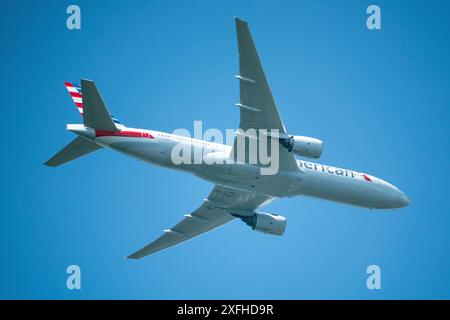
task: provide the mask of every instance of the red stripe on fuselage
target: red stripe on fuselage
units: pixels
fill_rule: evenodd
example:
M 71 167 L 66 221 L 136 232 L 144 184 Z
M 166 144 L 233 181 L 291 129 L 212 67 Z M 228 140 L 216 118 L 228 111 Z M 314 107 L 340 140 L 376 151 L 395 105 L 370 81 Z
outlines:
M 138 131 L 129 131 L 125 130 L 117 131 L 99 130 L 95 130 L 96 137 L 107 137 L 111 136 L 116 137 L 126 137 L 143 138 L 154 139 L 154 137 L 150 134 L 146 132 Z
M 365 180 L 371 182 L 372 181 L 368 175 L 364 174 L 362 175 Z

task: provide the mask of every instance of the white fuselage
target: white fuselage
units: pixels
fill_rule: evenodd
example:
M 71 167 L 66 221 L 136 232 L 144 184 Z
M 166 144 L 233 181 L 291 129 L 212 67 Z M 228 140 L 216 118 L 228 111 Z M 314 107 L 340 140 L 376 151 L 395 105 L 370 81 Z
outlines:
M 171 152 L 176 145 L 183 144 L 196 152 L 200 152 L 205 156 L 213 154 L 226 157 L 231 153 L 231 146 L 150 130 L 127 128 L 123 127 L 120 133 L 97 131 L 87 128 L 81 125 L 68 125 L 68 129 L 104 147 L 112 149 L 144 161 L 156 165 L 190 172 L 203 179 L 224 186 L 258 193 L 273 197 L 289 197 L 301 195 L 305 195 L 363 207 L 381 209 L 404 207 L 409 204 L 409 199 L 397 188 L 384 180 L 363 173 L 305 161 L 297 160 L 298 169 L 294 171 L 281 171 L 273 175 L 261 175 L 258 166 L 243 163 L 221 164 L 207 164 L 203 162 L 199 164 L 176 164 L 172 161 Z

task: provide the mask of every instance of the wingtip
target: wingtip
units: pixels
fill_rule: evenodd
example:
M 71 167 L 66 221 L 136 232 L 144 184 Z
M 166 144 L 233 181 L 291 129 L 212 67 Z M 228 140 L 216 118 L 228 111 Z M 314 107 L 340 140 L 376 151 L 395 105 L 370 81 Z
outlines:
M 43 164 L 44 166 L 49 167 L 57 167 L 55 165 L 50 162 L 50 160 L 49 160 L 44 163 Z
M 137 260 L 141 258 L 139 257 L 138 257 L 134 254 L 132 254 L 126 257 L 124 257 L 124 259 L 131 260 Z

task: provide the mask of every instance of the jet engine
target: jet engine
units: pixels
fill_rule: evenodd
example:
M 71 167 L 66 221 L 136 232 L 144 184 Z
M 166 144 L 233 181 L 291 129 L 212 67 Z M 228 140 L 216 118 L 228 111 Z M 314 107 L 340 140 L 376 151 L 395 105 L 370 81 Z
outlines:
M 281 235 L 284 233 L 286 226 L 288 220 L 284 217 L 279 215 L 266 213 L 262 213 L 256 212 L 254 215 L 250 216 L 241 217 L 242 220 L 254 230 L 274 235 Z
M 323 141 L 314 138 L 303 136 L 292 136 L 288 138 L 280 138 L 280 144 L 287 148 L 288 151 L 300 156 L 311 158 L 319 158 L 322 152 L 323 146 Z

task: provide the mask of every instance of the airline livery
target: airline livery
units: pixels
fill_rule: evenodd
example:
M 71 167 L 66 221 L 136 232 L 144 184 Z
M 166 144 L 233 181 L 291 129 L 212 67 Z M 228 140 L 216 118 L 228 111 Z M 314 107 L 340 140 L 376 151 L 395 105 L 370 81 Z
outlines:
M 111 115 L 94 82 L 89 80 L 81 80 L 81 87 L 66 81 L 65 85 L 83 119 L 83 124 L 68 124 L 66 128 L 78 136 L 44 164 L 55 167 L 102 148 L 111 149 L 155 165 L 186 171 L 215 184 L 211 193 L 195 211 L 185 215 L 181 221 L 170 229 L 164 230 L 164 234 L 149 244 L 132 254 L 127 258 L 138 259 L 190 239 L 238 218 L 255 230 L 274 235 L 283 235 L 287 221 L 284 216 L 256 211 L 261 207 L 278 198 L 305 195 L 372 209 L 389 209 L 407 206 L 409 201 L 408 197 L 392 184 L 369 174 L 296 159 L 295 155 L 318 159 L 322 152 L 323 142 L 317 139 L 288 134 L 276 106 L 251 35 L 246 22 L 235 17 L 239 55 L 239 66 L 240 101 L 236 105 L 240 111 L 240 124 L 232 146 L 158 131 L 132 128 L 127 127 Z M 174 161 L 174 156 L 183 154 L 184 159 L 193 161 Z M 269 163 L 264 155 L 264 151 L 271 154 L 273 163 Z M 194 155 L 200 155 L 200 162 Z M 179 149 L 184 152 L 173 152 Z

